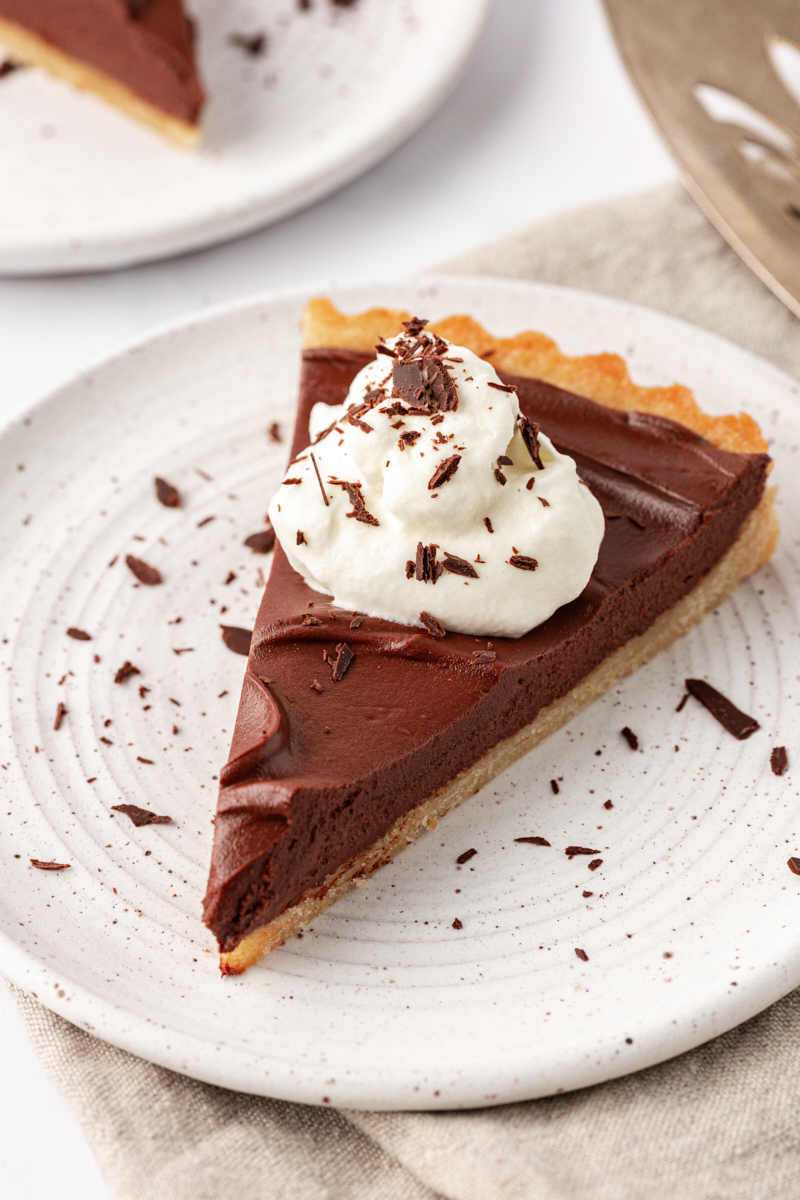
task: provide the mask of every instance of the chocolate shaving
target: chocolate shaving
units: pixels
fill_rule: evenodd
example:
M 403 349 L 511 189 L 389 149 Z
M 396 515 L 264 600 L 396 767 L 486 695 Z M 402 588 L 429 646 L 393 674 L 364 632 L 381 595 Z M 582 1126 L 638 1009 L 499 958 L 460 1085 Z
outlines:
M 70 868 L 71 864 L 59 863 L 53 861 L 47 862 L 39 860 L 35 858 L 31 858 L 30 861 L 31 865 L 37 869 L 50 871 L 66 869 Z
M 524 442 L 534 464 L 540 470 L 544 469 L 540 454 L 540 445 L 538 436 L 540 431 L 539 423 L 533 421 L 521 414 L 518 420 L 518 425 Z
M 126 660 L 116 673 L 114 681 L 117 684 L 121 684 L 128 678 L 133 675 L 141 674 L 141 670 L 130 662 Z
M 517 554 L 513 554 L 508 561 L 510 565 L 519 569 L 531 571 L 535 571 L 538 567 L 538 563 L 536 559 L 528 556 Z
M 273 550 L 276 539 L 275 532 L 271 525 L 265 529 L 247 537 L 244 541 L 244 545 L 251 549 L 255 553 L 266 554 Z
M 435 617 L 424 611 L 420 611 L 420 619 L 429 634 L 434 637 L 441 638 L 445 637 L 446 631 L 436 619 Z
M 301 623 L 305 626 L 321 626 L 323 623 L 321 619 L 310 614 L 305 614 Z
M 443 562 L 444 569 L 451 573 L 464 577 L 475 578 L 479 577 L 477 572 L 472 565 L 467 560 L 451 554 L 445 551 Z
M 538 836 L 525 837 L 515 838 L 514 841 L 518 843 L 524 843 L 538 845 L 547 847 L 551 847 L 551 843 L 542 837 Z
M 492 523 L 489 517 L 484 517 L 484 523 L 489 533 L 491 534 L 495 533 L 493 528 Z
M 593 891 L 585 890 L 581 893 L 583 898 L 588 898 L 592 896 L 593 895 Z
M 282 484 L 287 485 L 300 485 L 303 481 L 301 477 L 290 477 L 292 478 L 287 478 L 282 481 Z
M 385 414 L 389 417 L 400 416 L 404 416 L 408 415 L 408 411 L 400 402 L 395 402 L 390 405 L 379 410 L 381 413 Z M 391 426 L 394 428 L 397 426 Z
M 144 764 L 149 765 L 154 765 L 154 761 L 147 758 L 141 756 L 137 756 L 137 761 Z
M 496 659 L 496 653 L 492 651 L 482 650 L 472 651 L 472 656 L 477 664 L 494 662 Z
M 349 627 L 352 629 L 358 629 L 363 623 L 365 618 L 361 615 L 355 615 L 351 621 Z
M 689 692 L 685 692 L 675 710 L 677 713 L 681 712 L 689 698 Z
M 787 866 L 788 865 L 790 870 L 796 875 L 800 875 L 800 858 L 796 857 L 789 857 Z
M 162 577 L 160 571 L 156 568 L 138 558 L 130 554 L 126 556 L 126 564 L 139 582 L 147 586 L 155 586 L 162 583 Z
M 165 824 L 172 823 L 172 817 L 165 815 L 159 815 L 132 804 L 120 804 L 122 805 L 112 806 L 112 811 L 120 812 L 129 817 L 136 827 L 140 827 L 152 824 Z
M 376 352 L 378 353 L 394 359 L 396 356 L 394 350 L 380 342 L 375 347 Z
M 406 578 L 409 580 L 414 576 L 415 572 L 415 562 L 412 560 L 407 560 L 406 565 Z
M 85 631 L 74 627 L 69 627 L 66 632 L 68 637 L 77 640 L 85 641 L 92 640 L 92 635 Z
M 588 864 L 588 868 L 590 871 L 594 871 L 599 868 L 602 864 L 603 860 L 599 858 L 593 860 Z
M 321 693 L 324 691 L 323 687 L 320 682 L 316 679 L 314 679 L 310 686 L 311 689 L 317 691 L 315 692 Z
M 406 567 L 407 578 L 411 578 L 412 573 L 417 581 L 435 584 L 443 572 L 444 568 L 443 564 L 436 562 L 437 544 L 432 544 L 425 546 L 420 541 L 417 546 L 414 563 L 407 562 Z M 413 567 L 413 571 L 409 573 L 409 566 Z
M 330 502 L 325 490 L 317 462 L 313 452 L 310 452 L 310 456 L 318 481 L 325 505 L 329 506 Z
M 739 740 L 745 740 L 761 727 L 756 720 L 741 711 L 728 699 L 707 682 L 697 679 L 685 679 L 686 690 L 699 701 L 723 727 L 726 731 Z
M 539 495 L 538 498 L 543 507 L 550 507 L 550 502 L 545 498 Z
M 504 487 L 507 481 L 506 477 L 503 473 L 499 468 L 494 468 L 494 473 L 495 477 L 499 483 Z
M 245 656 L 249 655 L 250 647 L 252 639 L 252 631 L 241 627 L 221 625 L 221 634 L 223 642 L 228 649 L 235 653 L 240 654 Z
M 296 545 L 299 546 L 307 543 L 305 537 L 304 532 L 298 529 L 296 536 Z
M 197 528 L 202 528 L 215 520 L 215 516 L 211 515 L 206 517 L 197 523 Z
M 420 431 L 415 431 L 411 430 L 401 434 L 398 440 L 398 447 L 401 451 L 404 450 L 405 446 L 412 446 L 418 439 L 421 436 Z
M 773 748 L 771 752 L 770 763 L 772 772 L 777 776 L 782 776 L 788 767 L 788 758 L 786 748 L 782 746 Z
M 565 853 L 570 860 L 577 855 L 588 855 L 597 854 L 599 851 L 595 849 L 578 846 L 569 846 L 565 849 Z
M 63 717 L 67 715 L 68 711 L 62 702 L 58 702 L 57 710 L 53 728 L 56 732 L 60 727 Z
M 461 865 L 462 865 L 468 861 L 477 854 L 477 849 L 472 848 L 465 851 L 457 857 L 456 862 Z
M 353 507 L 352 511 L 345 515 L 349 518 L 354 518 L 358 521 L 373 526 L 377 526 L 381 523 L 366 509 L 365 501 L 362 492 L 362 485 L 358 483 L 353 483 L 337 480 L 331 480 L 345 490 Z
M 551 779 L 550 784 L 553 794 L 559 794 L 560 790 L 558 783 L 555 779 Z
M 355 652 L 345 643 L 339 643 L 336 647 L 336 657 L 333 661 L 332 666 L 332 681 L 337 682 L 341 681 L 355 656 Z
M 234 33 L 229 36 L 228 40 L 230 44 L 245 51 L 245 53 L 251 57 L 259 57 L 263 54 L 267 44 L 267 38 L 265 32 L 258 32 L 253 34 Z
M 373 427 L 359 418 L 356 414 L 359 411 L 364 411 L 363 410 L 354 410 L 348 413 L 346 418 L 349 424 L 362 430 L 363 432 L 368 433 L 373 431 Z
M 627 726 L 621 730 L 621 734 L 628 744 L 631 750 L 636 751 L 639 747 L 638 736 Z
M 452 923 L 452 928 L 459 930 L 463 928 L 462 923 L 459 918 L 455 918 Z
M 419 359 L 404 361 L 395 359 L 392 368 L 392 379 L 394 391 L 412 406 L 419 407 L 426 396 L 425 385 L 422 370 L 422 363 Z M 427 409 L 422 410 L 427 413 Z
M 584 949 L 579 948 L 575 948 L 575 954 L 581 961 L 586 962 L 588 961 L 588 956 Z
M 270 424 L 267 432 L 269 437 L 272 442 L 278 443 L 282 443 L 282 437 L 279 422 L 274 422 Z
M 410 337 L 418 337 L 425 327 L 429 323 L 428 319 L 421 319 L 417 317 L 411 317 L 409 321 L 402 323 L 407 332 Z
M 610 810 L 614 807 L 613 803 L 611 800 L 607 800 L 604 804 L 603 806 L 606 810 Z
M 516 386 L 493 382 L 488 380 L 488 386 L 496 390 L 508 393 L 515 393 L 517 390 Z
M 439 412 L 456 411 L 458 406 L 458 394 L 453 379 L 441 358 L 426 351 L 423 355 L 423 362 L 427 370 L 427 377 L 428 387 L 434 406 Z
M 180 506 L 180 495 L 176 487 L 160 477 L 155 477 L 155 486 L 157 498 L 161 504 L 167 507 L 176 508 Z
M 452 478 L 458 469 L 462 455 L 452 455 L 441 462 L 437 467 L 427 485 L 429 491 L 440 487 Z
M 499 466 L 500 465 L 513 466 L 513 460 L 509 456 L 505 455 L 500 455 L 497 460 Z

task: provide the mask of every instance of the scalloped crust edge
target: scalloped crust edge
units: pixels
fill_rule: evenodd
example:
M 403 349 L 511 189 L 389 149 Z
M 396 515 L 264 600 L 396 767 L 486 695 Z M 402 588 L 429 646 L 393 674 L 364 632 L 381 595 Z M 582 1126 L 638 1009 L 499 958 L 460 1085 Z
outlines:
M 448 784 L 399 819 L 385 835 L 337 869 L 327 879 L 267 925 L 253 931 L 233 951 L 219 955 L 222 975 L 239 974 L 306 926 L 355 886 L 367 886 L 370 875 L 442 818 L 446 812 L 485 786 L 492 778 L 575 716 L 581 709 L 607 692 L 620 678 L 635 671 L 693 627 L 733 591 L 737 585 L 769 560 L 777 542 L 779 530 L 774 504 L 774 489 L 769 488 L 745 522 L 737 540 L 691 592 L 656 619 L 649 629 L 614 652 L 570 692 L 541 711 L 531 723 L 497 745 Z M 716 418 L 703 413 L 686 387 L 642 388 L 632 383 L 622 358 L 607 354 L 568 359 L 544 334 L 524 333 L 508 339 L 495 339 L 468 316 L 454 316 L 430 326 L 441 335 L 480 354 L 511 373 L 544 379 L 615 408 L 650 412 L 681 421 L 719 447 L 742 453 L 760 453 L 767 447 L 755 422 L 745 414 Z M 306 348 L 331 347 L 369 351 L 380 338 L 393 336 L 409 316 L 405 312 L 377 309 L 355 316 L 343 316 L 328 299 L 311 300 L 303 317 L 303 341 Z
M 468 315 L 454 315 L 429 325 L 434 332 L 490 361 L 498 369 L 521 376 L 541 379 L 612 408 L 645 412 L 667 417 L 692 429 L 719 448 L 739 453 L 765 453 L 768 448 L 756 422 L 747 413 L 713 416 L 702 411 L 688 388 L 678 383 L 667 387 L 643 387 L 632 382 L 624 359 L 612 353 L 572 357 L 562 354 L 554 341 L 541 332 L 526 331 L 509 338 L 496 338 Z M 358 314 L 342 314 L 328 298 L 317 297 L 308 302 L 302 320 L 304 348 L 340 348 L 370 352 L 380 338 L 395 336 L 411 315 L 403 311 L 377 308 Z

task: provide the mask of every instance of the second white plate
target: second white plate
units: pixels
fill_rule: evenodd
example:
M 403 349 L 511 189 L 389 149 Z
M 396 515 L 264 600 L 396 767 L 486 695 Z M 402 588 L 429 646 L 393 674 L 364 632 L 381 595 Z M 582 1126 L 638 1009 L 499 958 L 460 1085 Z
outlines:
M 333 0 L 314 0 L 306 11 L 296 0 L 193 0 L 190 9 L 197 18 L 199 66 L 209 98 L 204 117 L 204 140 L 196 152 L 182 152 L 99 101 L 30 69 L 0 79 L 0 272 L 20 274 L 118 267 L 205 246 L 252 230 L 307 205 L 350 180 L 391 151 L 416 129 L 446 96 L 468 61 L 491 9 L 492 0 L 410 0 L 388 5 L 382 0 L 359 0 L 351 7 L 338 7 Z M 253 56 L 231 41 L 232 35 L 265 35 L 263 53 Z
M 775 560 L 685 638 L 511 768 L 314 924 L 241 978 L 220 980 L 212 940 L 200 923 L 219 767 L 225 761 L 244 663 L 221 645 L 219 623 L 251 625 L 268 563 L 242 546 L 244 536 L 258 529 L 287 452 L 265 434 L 273 420 L 290 433 L 298 373 L 300 294 L 269 297 L 218 310 L 155 335 L 63 387 L 0 436 L 0 777 L 4 807 L 0 833 L 0 970 L 77 1025 L 151 1060 L 220 1085 L 295 1100 L 363 1108 L 456 1108 L 523 1099 L 588 1085 L 675 1055 L 749 1017 L 800 983 L 800 881 L 785 864 L 800 848 L 796 755 L 799 717 L 791 696 L 800 657 L 799 578 L 794 516 L 800 508 L 798 385 L 762 361 L 698 329 L 607 298 L 505 281 L 435 278 L 336 292 L 344 309 L 403 304 L 427 318 L 467 310 L 501 335 L 532 326 L 552 333 L 568 352 L 619 350 L 641 383 L 686 381 L 710 411 L 753 410 L 772 441 L 785 530 Z M 676 713 L 686 676 L 705 676 L 762 724 L 750 741 L 736 743 L 693 700 Z M 137 829 L 111 807 L 125 800 L 173 816 L 174 824 Z M 129 552 L 161 569 L 163 586 L 140 587 L 123 563 Z M 185 507 L 167 510 L 154 500 L 154 474 L 179 486 Z M 598 847 L 601 869 L 562 853 L 570 843 Z M 789 747 L 790 771 L 779 779 L 769 771 L 770 749 Z M 71 863 L 62 873 L 33 870 L 30 857 Z M 127 659 L 142 672 L 116 685 L 115 674 Z M 545 836 L 553 848 L 514 843 L 530 833 Z M 634 754 L 619 733 L 627 725 L 640 737 Z M 71 625 L 90 632 L 91 642 L 67 637 Z M 468 847 L 479 853 L 461 867 L 455 860 Z M 59 702 L 68 710 L 55 730 Z

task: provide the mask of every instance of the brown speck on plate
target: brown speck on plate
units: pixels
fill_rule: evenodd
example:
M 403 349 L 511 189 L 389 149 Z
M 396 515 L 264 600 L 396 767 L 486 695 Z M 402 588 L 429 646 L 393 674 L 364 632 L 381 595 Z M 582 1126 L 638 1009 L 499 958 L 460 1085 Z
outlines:
M 603 806 L 606 810 L 610 810 L 614 807 L 613 803 L 611 800 L 607 800 L 604 804 Z
M 552 846 L 550 842 L 541 836 L 526 836 L 524 837 L 515 838 L 514 841 L 518 843 L 526 843 L 548 847 Z
M 589 898 L 593 895 L 593 891 L 587 890 L 583 890 L 582 895 L 583 898 Z
M 782 776 L 785 772 L 788 766 L 788 758 L 786 748 L 782 746 L 773 748 L 771 752 L 770 763 L 772 772 L 777 776 Z
M 67 636 L 75 640 L 87 641 L 92 639 L 92 635 L 81 629 L 75 627 L 71 627 L 66 630 Z
M 599 858 L 593 860 L 588 864 L 588 868 L 590 871 L 594 871 L 599 868 L 602 864 L 603 860 Z
M 148 765 L 154 765 L 154 761 L 147 758 L 138 755 L 136 761 Z
M 250 646 L 252 639 L 252 631 L 239 627 L 221 625 L 221 634 L 223 642 L 228 649 L 235 653 L 247 656 L 250 650 Z
M 57 731 L 60 727 L 64 716 L 67 715 L 68 711 L 62 702 L 59 702 L 57 708 L 53 729 Z
M 639 744 L 637 735 L 626 725 L 621 731 L 621 734 L 628 744 L 631 750 L 635 751 L 638 750 Z
M 52 861 L 47 862 L 34 858 L 30 859 L 31 866 L 38 869 L 51 871 L 67 869 L 71 867 L 71 864 L 59 863 Z
M 741 711 L 726 697 L 706 681 L 697 679 L 685 679 L 686 690 L 699 701 L 723 727 L 726 731 L 739 740 L 744 740 L 760 728 L 759 723 L 752 717 Z
M 558 782 L 554 779 L 550 779 L 550 784 L 552 792 L 556 795 L 559 794 L 560 790 Z
M 459 918 L 455 918 L 452 923 L 452 928 L 459 930 L 463 928 L 462 922 Z
M 800 875 L 800 858 L 796 857 L 790 857 L 787 864 L 792 872 L 797 875 Z
M 588 848 L 574 845 L 570 845 L 564 850 L 569 859 L 577 855 L 593 855 L 598 853 L 597 849 Z
M 155 586 L 162 583 L 162 576 L 159 570 L 146 562 L 132 555 L 128 554 L 125 560 L 129 569 L 140 583 L 146 586 Z
M 135 826 L 139 827 L 152 824 L 165 824 L 172 823 L 172 817 L 164 815 L 159 815 L 135 805 L 131 804 L 123 804 L 121 805 L 112 806 L 112 811 L 120 812 L 129 817 Z
M 180 506 L 180 495 L 178 489 L 167 481 L 159 477 L 155 477 L 155 486 L 157 498 L 162 505 L 169 507 L 176 508 Z
M 477 854 L 477 849 L 471 848 L 459 855 L 456 860 L 458 864 L 462 865 L 468 861 Z
M 575 948 L 575 954 L 581 961 L 586 962 L 588 961 L 588 954 L 583 949 L 579 948 Z
M 244 540 L 244 545 L 251 549 L 255 553 L 266 554 L 273 550 L 275 544 L 276 536 L 274 530 L 271 525 L 264 530 L 249 536 Z
M 267 46 L 267 37 L 263 30 L 252 34 L 233 33 L 229 36 L 228 40 L 231 45 L 242 50 L 250 57 L 259 57 L 263 55 Z
M 281 433 L 279 422 L 272 422 L 268 429 L 268 436 L 271 441 L 277 443 L 281 443 L 283 439 Z
M 140 669 L 127 660 L 123 664 L 117 671 L 115 675 L 114 681 L 117 685 L 122 683 L 131 676 L 141 674 Z

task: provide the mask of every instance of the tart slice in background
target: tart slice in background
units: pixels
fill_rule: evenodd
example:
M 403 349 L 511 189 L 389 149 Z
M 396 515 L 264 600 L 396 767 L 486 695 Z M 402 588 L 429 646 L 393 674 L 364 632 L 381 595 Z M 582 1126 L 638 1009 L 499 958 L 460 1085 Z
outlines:
M 757 425 L 746 415 L 711 417 L 701 411 L 685 387 L 638 388 L 616 355 L 567 358 L 541 333 L 496 340 L 468 317 L 453 317 L 429 327 L 442 337 L 491 361 L 505 387 L 516 387 L 522 414 L 573 460 L 605 513 L 605 532 L 595 568 L 583 592 L 523 636 L 486 638 L 412 626 L 340 609 L 304 581 L 278 546 L 255 628 L 229 760 L 222 772 L 205 916 L 220 944 L 222 973 L 239 973 L 294 933 L 530 748 L 693 626 L 771 555 L 778 535 L 772 495 L 765 487 L 770 461 Z M 343 405 L 354 377 L 374 356 L 377 341 L 397 335 L 409 314 L 380 310 L 344 317 L 326 300 L 312 301 L 304 319 L 304 353 L 293 457 L 309 446 L 309 415 L 315 403 Z M 430 598 L 435 590 L 419 577 L 406 581 Z
M 44 69 L 55 76 L 96 95 L 154 129 L 179 146 L 192 147 L 200 137 L 199 119 L 204 97 L 195 62 L 192 25 L 180 0 L 0 0 L 0 44 L 15 61 Z

